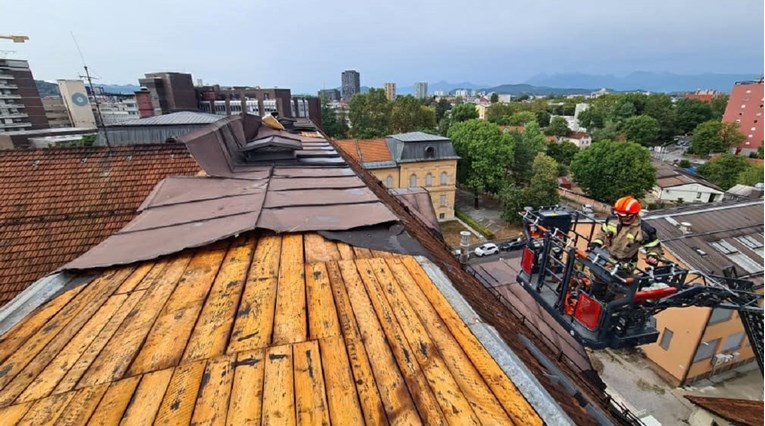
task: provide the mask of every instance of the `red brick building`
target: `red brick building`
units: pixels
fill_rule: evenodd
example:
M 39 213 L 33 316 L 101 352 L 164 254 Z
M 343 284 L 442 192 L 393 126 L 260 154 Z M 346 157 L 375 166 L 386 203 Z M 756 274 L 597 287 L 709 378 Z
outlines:
M 733 122 L 738 124 L 739 130 L 745 137 L 744 143 L 736 147 L 736 154 L 747 155 L 753 152 L 756 152 L 759 147 L 763 145 L 763 125 L 762 121 L 763 117 L 763 80 L 759 81 L 743 82 L 736 82 L 732 90 L 730 96 L 723 118 L 723 122 Z

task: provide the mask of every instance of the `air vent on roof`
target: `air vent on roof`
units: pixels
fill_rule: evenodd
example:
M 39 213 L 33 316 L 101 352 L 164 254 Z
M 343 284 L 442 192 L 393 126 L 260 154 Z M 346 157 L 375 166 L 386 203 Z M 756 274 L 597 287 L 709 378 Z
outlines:
M 245 155 L 245 160 L 249 163 L 274 161 L 277 160 L 290 160 L 295 158 L 295 151 L 302 149 L 302 144 L 299 140 L 280 136 L 268 136 L 268 137 L 252 140 L 239 150 Z
M 681 232 L 685 235 L 692 233 L 692 224 L 688 222 L 681 222 L 679 228 Z
M 674 226 L 679 226 L 679 222 L 678 222 L 673 218 L 669 216 L 668 216 L 665 218 L 667 222 Z

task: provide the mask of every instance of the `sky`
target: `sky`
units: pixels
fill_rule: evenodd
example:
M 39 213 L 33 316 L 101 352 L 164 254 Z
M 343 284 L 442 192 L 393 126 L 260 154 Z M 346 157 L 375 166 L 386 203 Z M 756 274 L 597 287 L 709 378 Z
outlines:
M 0 0 L 0 35 L 25 34 L 31 39 L 23 45 L 0 39 L 0 50 L 15 50 L 7 56 L 29 60 L 35 79 L 75 78 L 82 73 L 82 61 L 72 36 L 76 38 L 89 69 L 102 83 L 133 84 L 147 72 L 173 71 L 188 72 L 207 83 L 291 88 L 294 93 L 315 93 L 318 89 L 339 87 L 341 71 L 354 68 L 361 73 L 361 85 L 379 87 L 391 80 L 401 88 L 417 81 L 469 82 L 490 85 L 521 83 L 539 73 L 627 74 L 634 71 L 672 72 L 679 74 L 720 73 L 763 73 L 763 0 L 632 0 L 526 0 L 418 1 L 390 0 L 377 2 L 324 0 L 320 1 L 204 0 Z

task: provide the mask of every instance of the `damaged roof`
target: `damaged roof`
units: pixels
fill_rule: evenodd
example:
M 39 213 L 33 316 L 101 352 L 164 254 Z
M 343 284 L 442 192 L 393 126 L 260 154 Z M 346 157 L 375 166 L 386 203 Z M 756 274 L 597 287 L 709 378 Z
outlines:
M 197 174 L 201 169 L 183 145 L 143 145 L 115 147 L 110 151 L 104 147 L 76 148 L 55 148 L 40 150 L 14 150 L 0 151 L 0 191 L 3 201 L 0 205 L 0 307 L 6 303 L 38 279 L 80 255 L 127 224 L 135 217 L 138 207 L 159 181 L 168 176 Z
M 752 426 L 758 426 L 763 424 L 763 401 L 758 401 L 738 399 L 704 397 L 689 395 L 685 395 L 685 398 L 700 407 L 724 419 L 738 424 Z

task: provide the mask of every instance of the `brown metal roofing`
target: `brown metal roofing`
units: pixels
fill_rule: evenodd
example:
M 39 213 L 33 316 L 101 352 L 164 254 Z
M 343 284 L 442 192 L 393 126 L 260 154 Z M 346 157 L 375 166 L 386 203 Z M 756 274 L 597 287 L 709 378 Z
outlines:
M 433 202 L 428 191 L 423 188 L 418 187 L 416 188 L 392 188 L 388 191 L 395 196 L 410 208 L 411 212 L 416 215 L 430 228 L 440 234 L 440 226 L 433 206 Z
M 719 187 L 707 181 L 700 176 L 691 174 L 685 170 L 663 162 L 655 161 L 652 163 L 656 169 L 656 185 L 662 188 L 667 188 L 696 183 L 714 189 L 722 191 Z
M 111 153 L 104 147 L 78 148 L 55 148 L 40 150 L 18 150 L 0 151 L 0 261 L 0 305 L 4 304 L 38 279 L 82 254 L 131 221 L 136 215 L 138 207 L 157 183 L 167 176 L 197 174 L 201 169 L 183 145 L 163 144 L 113 147 Z
M 685 395 L 686 399 L 712 413 L 726 420 L 739 424 L 751 426 L 763 426 L 764 418 L 763 414 L 764 410 L 763 401 L 757 401 L 737 399 L 704 397 L 689 395 Z
M 205 248 L 190 250 L 159 260 L 101 271 L 89 283 L 71 288 L 49 301 L 0 339 L 0 419 L 5 424 L 370 424 L 423 424 L 542 425 L 540 417 L 436 287 L 422 266 L 412 256 L 401 256 L 328 241 L 315 234 L 272 235 L 258 231 Z
M 353 139 L 335 140 L 336 145 L 355 160 L 364 162 L 365 163 L 369 162 L 392 161 L 393 159 L 390 152 L 385 137 L 378 139 Z

